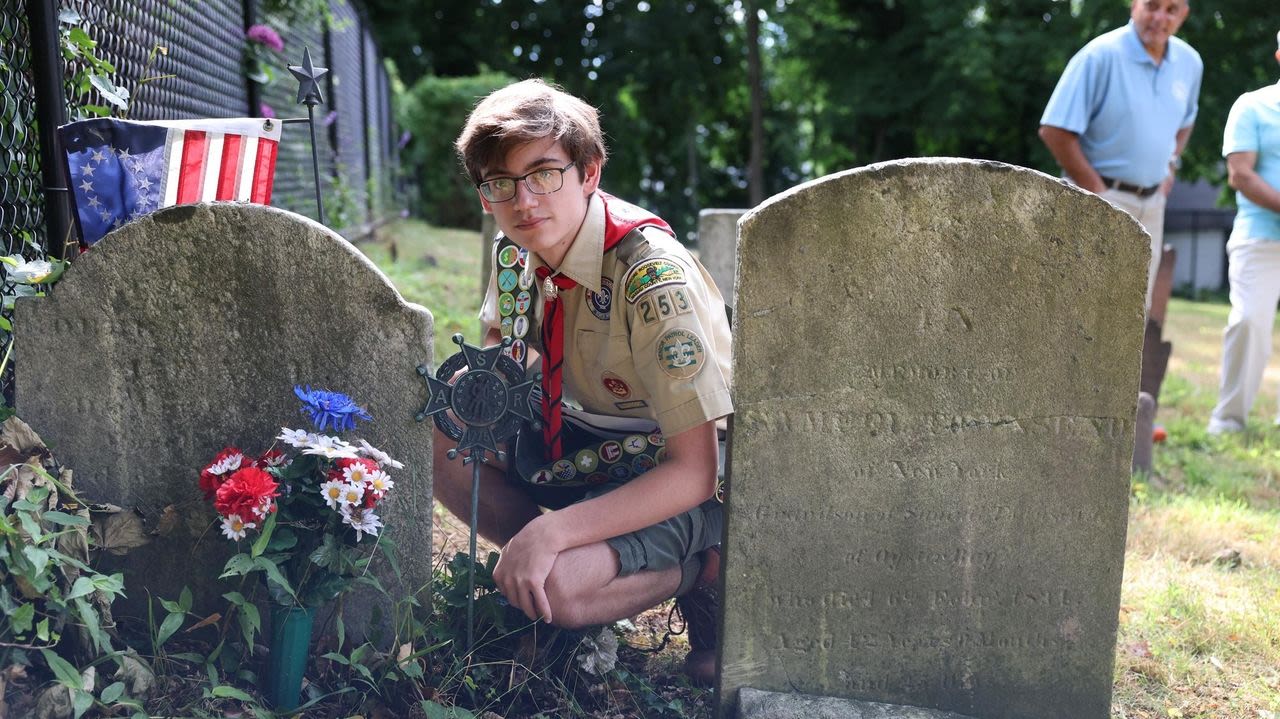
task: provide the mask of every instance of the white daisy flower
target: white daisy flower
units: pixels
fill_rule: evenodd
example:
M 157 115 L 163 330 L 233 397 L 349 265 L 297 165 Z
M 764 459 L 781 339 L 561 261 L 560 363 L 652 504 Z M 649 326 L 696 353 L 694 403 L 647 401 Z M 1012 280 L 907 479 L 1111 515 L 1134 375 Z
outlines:
M 257 519 L 265 519 L 270 512 L 273 505 L 273 498 L 263 498 L 261 502 L 251 510 Z
M 348 443 L 336 437 L 320 435 L 313 435 L 309 437 L 309 441 L 303 450 L 303 454 L 316 455 L 329 459 L 345 458 L 356 459 L 358 455 L 354 447 Z
M 371 536 L 376 536 L 379 528 L 383 526 L 381 520 L 372 510 L 355 507 L 344 507 L 342 511 L 343 521 L 355 530 L 357 542 L 361 540 L 361 534 L 367 534 Z
M 342 504 L 341 500 L 346 483 L 341 480 L 329 480 L 320 485 L 320 491 L 328 507 L 335 510 L 339 509 Z
M 314 436 L 303 429 L 291 429 L 282 427 L 282 433 L 276 437 L 276 439 L 296 448 L 304 447 L 310 444 Z
M 236 470 L 240 468 L 244 458 L 242 454 L 233 454 L 210 466 L 209 471 L 211 474 L 219 476 Z
M 368 474 L 366 481 L 366 488 L 380 495 L 385 493 L 394 487 L 394 482 L 387 473 L 380 470 L 377 470 Z
M 369 472 L 367 467 L 360 463 L 356 463 L 343 469 L 343 478 L 350 483 L 363 485 L 369 477 Z
M 247 536 L 247 530 L 256 528 L 256 523 L 249 522 L 245 522 L 237 515 L 233 514 L 224 518 L 222 522 L 222 533 L 229 539 L 239 541 Z
M 363 485 L 359 485 L 343 482 L 341 492 L 338 500 L 342 507 L 344 512 L 348 508 L 359 505 L 363 498 L 364 494 L 364 490 Z
M 386 453 L 379 449 L 372 446 L 365 440 L 361 439 L 359 442 L 359 450 L 362 455 L 374 459 L 381 466 L 389 466 L 395 469 L 403 469 L 404 465 L 403 463 L 393 459 Z

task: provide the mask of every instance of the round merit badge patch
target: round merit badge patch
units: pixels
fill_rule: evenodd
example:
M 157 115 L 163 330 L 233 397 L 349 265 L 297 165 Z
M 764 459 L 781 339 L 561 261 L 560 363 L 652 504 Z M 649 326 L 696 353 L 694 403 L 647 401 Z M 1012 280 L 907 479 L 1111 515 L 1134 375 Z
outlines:
M 508 268 L 516 265 L 518 258 L 518 248 L 513 245 L 507 245 L 500 250 L 498 256 L 498 262 L 500 266 Z
M 597 318 L 603 321 L 609 320 L 613 288 L 611 278 L 601 276 L 601 291 L 597 292 L 589 292 L 585 293 L 586 302 L 592 314 Z
M 672 329 L 662 335 L 657 344 L 657 352 L 659 365 L 664 373 L 675 379 L 685 379 L 692 378 L 700 372 L 705 362 L 705 352 L 702 340 L 693 332 L 683 329 Z
M 501 270 L 498 276 L 497 281 L 499 289 L 503 292 L 511 292 L 518 284 L 519 278 L 515 270 L 509 268 Z
M 606 371 L 602 376 L 602 384 L 611 394 L 620 399 L 625 399 L 631 395 L 631 390 L 628 384 L 619 376 L 611 372 Z
M 514 317 L 513 330 L 514 338 L 522 338 L 527 334 L 529 327 L 529 321 L 527 315 L 518 315 Z
M 647 446 L 647 439 L 642 435 L 630 435 L 623 438 L 622 445 L 625 451 L 632 454 L 638 454 L 644 451 Z
M 599 454 L 602 460 L 607 463 L 614 463 L 621 457 L 623 451 L 620 443 L 614 440 L 610 440 L 600 444 Z
M 501 316 L 505 317 L 512 314 L 515 308 L 515 299 L 510 293 L 504 292 L 498 297 L 499 312 Z
M 553 463 L 551 467 L 552 472 L 556 479 L 563 481 L 568 481 L 574 478 L 577 473 L 574 463 L 567 459 L 561 459 Z
M 515 298 L 515 309 L 518 314 L 527 314 L 531 304 L 531 296 L 530 292 L 526 290 L 522 290 Z
M 584 473 L 591 473 L 596 469 L 599 463 L 599 456 L 589 448 L 579 451 L 575 457 L 575 462 L 579 470 Z
M 510 357 L 518 363 L 523 364 L 527 351 L 527 346 L 524 340 L 516 339 L 507 350 Z
M 526 267 L 518 276 L 518 285 L 521 290 L 529 290 L 533 284 L 533 273 L 529 272 Z

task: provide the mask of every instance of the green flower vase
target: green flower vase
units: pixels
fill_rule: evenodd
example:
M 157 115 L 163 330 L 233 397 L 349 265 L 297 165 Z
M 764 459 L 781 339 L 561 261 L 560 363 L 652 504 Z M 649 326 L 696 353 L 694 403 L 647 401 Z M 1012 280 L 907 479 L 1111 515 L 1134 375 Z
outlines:
M 299 706 L 303 676 L 309 653 L 314 616 L 314 608 L 308 607 L 273 605 L 270 610 L 271 626 L 271 637 L 267 671 L 267 698 L 275 709 L 282 712 L 292 711 Z

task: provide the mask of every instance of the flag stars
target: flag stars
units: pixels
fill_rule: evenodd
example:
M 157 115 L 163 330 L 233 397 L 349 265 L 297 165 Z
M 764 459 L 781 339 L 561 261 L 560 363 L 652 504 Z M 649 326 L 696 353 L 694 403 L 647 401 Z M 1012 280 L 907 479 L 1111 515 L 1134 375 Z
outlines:
M 122 161 L 126 161 L 132 158 L 132 156 L 129 152 L 127 148 L 123 148 L 116 151 L 118 156 Z
M 90 161 L 100 163 L 105 160 L 105 156 L 101 150 L 102 149 L 95 149 L 93 153 Z
M 95 196 L 90 196 L 88 203 L 91 207 L 96 208 L 100 207 L 102 204 L 100 200 Z
M 153 183 L 149 178 L 145 176 L 138 181 L 138 189 L 144 192 L 149 191 Z
M 93 191 L 93 184 L 86 178 L 80 185 L 81 190 L 87 193 Z
M 92 177 L 96 167 L 91 164 L 85 164 L 83 167 L 83 177 Z

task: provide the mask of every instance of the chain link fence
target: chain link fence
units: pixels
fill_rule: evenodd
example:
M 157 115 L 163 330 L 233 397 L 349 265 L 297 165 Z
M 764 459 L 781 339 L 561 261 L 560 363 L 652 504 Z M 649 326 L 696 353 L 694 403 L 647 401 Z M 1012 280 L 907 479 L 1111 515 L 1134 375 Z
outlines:
M 107 104 L 99 92 L 82 81 L 93 68 L 83 57 L 64 60 L 73 28 L 93 41 L 93 56 L 112 65 L 109 80 L 129 93 L 127 119 L 141 120 L 276 116 L 281 118 L 306 116 L 306 108 L 296 104 L 297 84 L 285 66 L 301 63 L 303 48 L 309 48 L 314 64 L 331 69 L 321 81 L 325 102 L 315 108 L 316 137 L 327 223 L 353 240 L 365 235 L 394 210 L 392 171 L 396 164 L 389 78 L 357 0 L 330 0 L 327 16 L 307 19 L 277 17 L 262 0 L 0 0 L 0 159 L 0 239 L 5 253 L 35 260 L 62 256 L 69 238 L 49 235 L 66 233 L 67 217 L 54 217 L 65 204 L 40 152 L 52 158 L 55 125 L 87 115 L 86 107 Z M 272 205 L 317 218 L 309 134 L 306 123 L 286 124 L 278 152 Z M 264 23 L 281 34 L 285 49 L 271 62 L 272 79 L 265 83 L 250 79 L 245 62 L 247 27 Z M 7 405 L 12 406 L 11 299 L 0 312 L 0 387 Z M 0 286 L 7 298 L 15 292 L 7 278 Z M 41 105 L 54 111 L 37 112 Z

